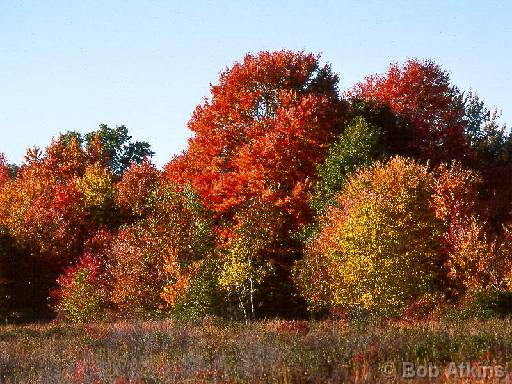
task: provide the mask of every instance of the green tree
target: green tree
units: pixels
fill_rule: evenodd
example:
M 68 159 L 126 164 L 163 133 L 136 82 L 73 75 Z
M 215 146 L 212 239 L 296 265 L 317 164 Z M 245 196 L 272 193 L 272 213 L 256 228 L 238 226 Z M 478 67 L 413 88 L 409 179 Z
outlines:
M 102 149 L 110 160 L 109 165 L 115 175 L 120 175 L 134 162 L 139 164 L 147 157 L 151 157 L 154 153 L 150 148 L 149 143 L 141 141 L 132 142 L 132 136 L 129 135 L 127 128 L 123 125 L 111 128 L 104 124 L 100 124 L 99 128 L 97 131 L 86 134 L 85 139 L 88 146 L 92 145 L 97 135 L 99 136 Z
M 126 169 L 133 163 L 140 164 L 145 158 L 150 157 L 154 154 L 150 147 L 149 143 L 142 141 L 132 141 L 132 136 L 129 135 L 128 130 L 124 125 L 118 126 L 114 128 L 109 127 L 105 124 L 100 124 L 98 130 L 83 135 L 75 131 L 70 131 L 65 133 L 60 136 L 61 140 L 68 145 L 74 140 L 81 146 L 85 147 L 90 154 L 106 159 L 108 165 L 113 173 L 120 177 Z
M 315 187 L 314 197 L 312 203 L 313 208 L 319 213 L 324 212 L 330 205 L 334 205 L 336 201 L 335 196 L 342 188 L 343 184 L 348 176 L 359 168 L 368 166 L 378 159 L 382 157 L 384 150 L 379 146 L 380 136 L 380 129 L 369 123 L 363 116 L 356 116 L 349 124 L 344 131 L 334 143 L 329 148 L 328 154 L 324 162 L 319 165 L 318 170 L 319 179 Z
M 464 99 L 465 118 L 467 123 L 465 134 L 474 156 L 478 162 L 488 165 L 494 163 L 510 163 L 512 152 L 512 136 L 507 133 L 506 125 L 499 122 L 500 112 L 496 109 L 491 110 L 485 104 L 475 93 L 469 92 Z

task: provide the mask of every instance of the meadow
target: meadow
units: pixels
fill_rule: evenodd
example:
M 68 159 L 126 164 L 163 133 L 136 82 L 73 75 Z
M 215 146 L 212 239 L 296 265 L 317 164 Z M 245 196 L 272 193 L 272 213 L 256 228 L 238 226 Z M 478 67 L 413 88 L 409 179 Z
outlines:
M 510 320 L 502 319 L 474 320 L 448 320 L 423 322 L 351 323 L 340 321 L 286 321 L 280 320 L 262 321 L 246 324 L 210 318 L 196 324 L 175 322 L 168 320 L 79 325 L 63 324 L 34 324 L 22 326 L 6 325 L 0 328 L 0 376 L 3 383 L 294 383 L 454 382 L 510 382 L 512 366 L 507 365 L 512 356 L 512 325 Z M 439 373 L 434 372 L 431 378 L 404 378 L 403 362 L 414 364 L 418 376 L 423 374 L 417 367 L 430 364 L 441 368 Z M 449 363 L 470 364 L 473 371 L 449 372 Z M 477 368 L 501 366 L 503 370 L 499 377 L 491 371 Z

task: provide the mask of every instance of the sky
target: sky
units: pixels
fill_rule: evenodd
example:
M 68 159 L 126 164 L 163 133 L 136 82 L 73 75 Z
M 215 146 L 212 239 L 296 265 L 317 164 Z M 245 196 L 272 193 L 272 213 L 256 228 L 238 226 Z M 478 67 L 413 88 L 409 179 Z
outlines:
M 194 109 L 209 93 L 210 84 L 215 83 L 220 72 L 242 58 L 247 52 L 286 49 L 322 53 L 322 62 L 329 63 L 341 77 L 340 89 L 345 90 L 368 74 L 384 72 L 390 63 L 403 61 L 413 57 L 432 59 L 450 72 L 453 83 L 463 90 L 473 89 L 490 105 L 501 108 L 504 122 L 512 122 L 512 78 L 510 67 L 512 60 L 512 1 L 413 1 L 201 1 L 56 1 L 27 1 L 1 0 L 0 5 L 0 152 L 4 152 L 11 162 L 21 163 L 26 148 L 36 145 L 44 148 L 57 134 L 71 130 L 86 132 L 95 130 L 100 123 L 127 126 L 134 139 L 148 141 L 156 153 L 155 160 L 160 167 L 185 148 L 191 133 L 186 126 Z

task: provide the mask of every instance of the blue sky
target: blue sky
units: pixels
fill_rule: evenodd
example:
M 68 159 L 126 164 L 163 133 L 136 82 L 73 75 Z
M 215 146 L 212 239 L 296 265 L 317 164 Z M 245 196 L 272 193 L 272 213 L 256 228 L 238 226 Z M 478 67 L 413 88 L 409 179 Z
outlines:
M 319 52 L 341 77 L 341 90 L 346 89 L 367 74 L 385 71 L 389 63 L 412 57 L 432 58 L 452 73 L 452 81 L 462 89 L 474 88 L 490 105 L 502 108 L 504 121 L 512 121 L 512 77 L 510 69 L 512 58 L 512 2 L 502 1 L 280 1 L 184 2 L 162 1 L 23 1 L 5 0 L 0 2 L 0 148 L 11 161 L 20 162 L 28 145 L 46 146 L 51 137 L 68 130 L 92 131 L 102 122 L 114 125 L 125 124 L 135 138 L 149 141 L 157 153 L 155 160 L 160 166 L 185 148 L 190 132 L 185 128 L 193 109 L 209 91 L 209 84 L 215 82 L 220 71 L 243 57 L 244 53 L 283 48 Z

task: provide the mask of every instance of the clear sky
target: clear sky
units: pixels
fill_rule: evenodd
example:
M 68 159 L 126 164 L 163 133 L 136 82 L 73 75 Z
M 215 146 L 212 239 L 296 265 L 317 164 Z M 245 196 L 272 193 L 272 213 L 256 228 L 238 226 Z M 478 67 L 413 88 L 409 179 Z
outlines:
M 160 166 L 185 148 L 190 132 L 185 128 L 193 109 L 209 91 L 209 84 L 215 82 L 220 71 L 243 57 L 244 53 L 283 48 L 319 52 L 341 77 L 341 90 L 346 89 L 367 74 L 385 71 L 389 63 L 412 57 L 431 58 L 451 72 L 453 82 L 463 89 L 473 88 L 492 106 L 501 107 L 504 121 L 512 122 L 512 29 L 511 24 L 512 2 L 508 1 L 261 1 L 111 1 L 29 1 L 1 0 L 0 8 L 0 148 L 12 162 L 20 162 L 28 145 L 46 146 L 51 137 L 68 130 L 92 131 L 102 122 L 113 125 L 125 124 L 135 138 L 149 141 L 157 154 L 155 160 Z

